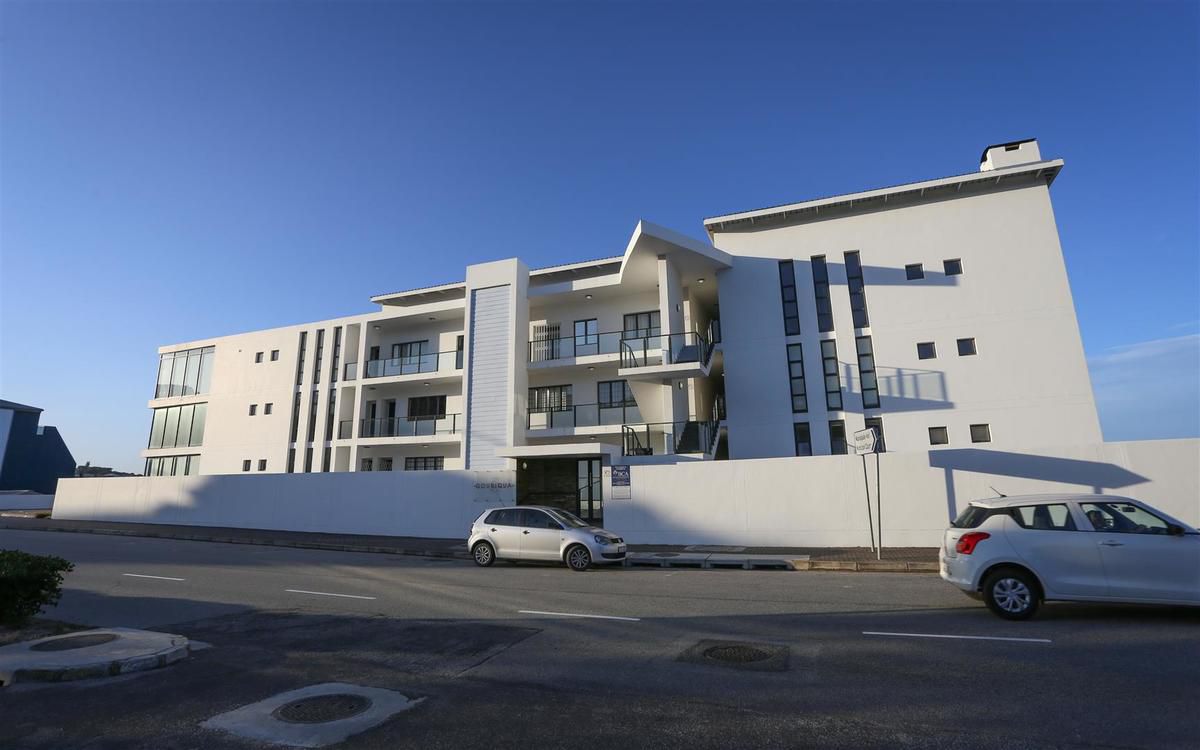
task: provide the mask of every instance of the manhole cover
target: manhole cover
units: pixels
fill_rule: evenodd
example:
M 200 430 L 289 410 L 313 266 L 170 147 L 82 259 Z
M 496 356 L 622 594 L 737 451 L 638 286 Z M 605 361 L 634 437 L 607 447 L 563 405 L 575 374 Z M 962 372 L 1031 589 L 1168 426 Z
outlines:
M 325 723 L 349 718 L 364 712 L 371 706 L 371 700 L 365 696 L 350 694 L 328 694 L 305 698 L 288 703 L 275 710 L 274 716 L 282 721 L 307 724 Z
M 772 654 L 762 649 L 746 645 L 722 645 L 710 647 L 703 652 L 706 658 L 718 661 L 736 663 L 747 663 L 763 661 L 771 658 Z
M 33 645 L 29 648 L 34 651 L 61 651 L 84 648 L 104 644 L 115 640 L 120 636 L 110 633 L 77 635 L 39 643 Z

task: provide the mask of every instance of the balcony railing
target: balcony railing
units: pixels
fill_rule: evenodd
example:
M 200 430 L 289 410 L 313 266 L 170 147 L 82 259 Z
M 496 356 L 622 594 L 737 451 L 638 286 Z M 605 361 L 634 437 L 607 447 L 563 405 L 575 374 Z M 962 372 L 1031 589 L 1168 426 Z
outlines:
M 687 332 L 637 338 L 622 339 L 620 367 L 624 368 L 689 363 L 707 364 L 711 353 L 711 346 L 705 337 L 696 332 Z
M 457 351 L 447 351 L 385 359 L 367 360 L 364 372 L 364 378 L 388 377 L 393 376 L 437 372 L 444 368 L 449 369 L 452 363 L 455 369 L 462 369 L 462 353 Z M 353 378 L 347 373 L 347 380 Z
M 358 362 L 349 362 L 344 365 L 343 380 L 348 381 L 357 379 L 358 367 Z
M 533 363 L 593 355 L 619 353 L 622 339 L 627 334 L 623 332 L 607 332 L 582 335 L 533 340 L 529 342 L 529 362 Z
M 577 404 L 569 406 L 546 408 L 529 408 L 527 414 L 527 428 L 534 430 L 617 425 L 641 422 L 641 415 L 635 402 L 612 404 Z
M 358 438 L 399 437 L 418 437 L 460 433 L 462 426 L 461 414 L 449 414 L 433 417 L 409 418 L 405 417 L 393 418 L 359 419 Z M 338 439 L 347 439 L 351 437 L 351 427 L 354 420 L 341 420 L 339 424 Z
M 718 435 L 718 423 L 714 421 L 687 420 L 674 422 L 652 423 L 637 425 L 624 425 L 622 431 L 622 441 L 623 455 L 627 456 L 696 453 L 712 454 Z

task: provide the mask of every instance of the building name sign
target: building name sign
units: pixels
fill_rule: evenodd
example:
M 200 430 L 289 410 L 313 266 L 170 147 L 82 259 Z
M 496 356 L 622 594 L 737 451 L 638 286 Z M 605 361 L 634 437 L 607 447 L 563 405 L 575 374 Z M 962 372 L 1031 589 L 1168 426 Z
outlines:
M 516 486 L 513 482 L 502 482 L 478 482 L 474 483 L 474 489 L 511 489 Z

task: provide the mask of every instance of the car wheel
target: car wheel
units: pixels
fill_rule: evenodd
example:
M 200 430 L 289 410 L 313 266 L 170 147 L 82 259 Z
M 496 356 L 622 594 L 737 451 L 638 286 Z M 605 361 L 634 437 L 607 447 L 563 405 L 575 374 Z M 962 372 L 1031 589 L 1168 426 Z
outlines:
M 565 558 L 568 567 L 573 571 L 579 572 L 586 571 L 591 565 L 592 560 L 591 555 L 587 548 L 581 545 L 576 545 L 569 548 L 566 553 Z
M 984 582 L 983 589 L 984 600 L 991 611 L 1002 618 L 1010 620 L 1025 620 L 1031 618 L 1037 611 L 1040 605 L 1040 588 L 1035 578 L 1028 572 L 1013 568 L 1004 568 L 991 573 Z
M 481 567 L 490 567 L 495 561 L 495 554 L 494 549 L 490 543 L 486 542 L 479 542 L 472 548 L 472 555 L 477 565 Z

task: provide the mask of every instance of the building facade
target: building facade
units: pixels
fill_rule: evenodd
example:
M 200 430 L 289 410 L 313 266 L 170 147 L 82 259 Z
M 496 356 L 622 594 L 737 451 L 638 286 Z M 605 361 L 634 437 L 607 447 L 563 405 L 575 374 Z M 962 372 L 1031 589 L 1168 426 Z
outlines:
M 853 432 L 875 426 L 887 452 L 978 446 L 995 452 L 1102 440 L 1049 194 L 1063 161 L 1042 159 L 1035 140 L 988 147 L 977 172 L 707 219 L 707 242 L 641 221 L 620 256 L 530 270 L 518 258 L 469 266 L 462 282 L 374 296 L 378 309 L 361 315 L 162 347 L 145 465 L 148 475 L 516 468 L 518 501 L 561 504 L 591 518 L 601 517 L 601 472 L 609 465 L 844 453 Z
M 50 495 L 54 494 L 59 477 L 74 477 L 76 465 L 73 457 L 57 429 L 48 425 L 39 425 L 42 409 L 0 399 L 0 491 L 29 491 Z

